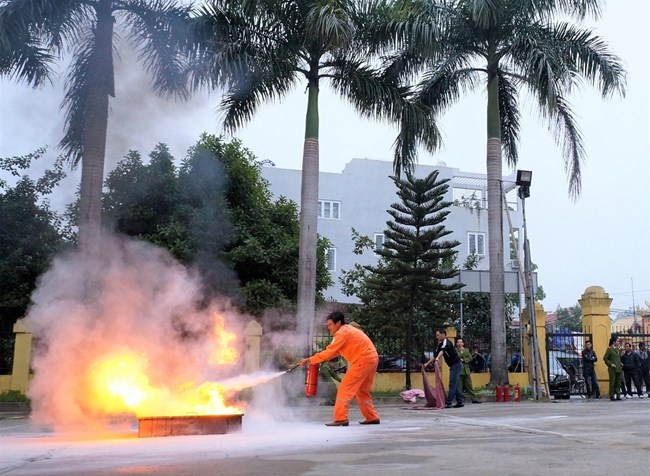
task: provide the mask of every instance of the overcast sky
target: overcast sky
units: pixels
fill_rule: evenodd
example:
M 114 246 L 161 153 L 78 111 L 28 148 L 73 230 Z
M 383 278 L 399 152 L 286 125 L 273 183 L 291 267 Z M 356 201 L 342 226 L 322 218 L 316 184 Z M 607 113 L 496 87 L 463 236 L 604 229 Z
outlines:
M 533 171 L 531 195 L 526 204 L 532 260 L 538 265 L 538 279 L 548 295 L 542 304 L 549 313 L 558 306 L 573 306 L 588 286 L 602 285 L 613 299 L 612 310 L 621 310 L 650 301 L 650 153 L 647 144 L 650 133 L 650 96 L 647 42 L 639 40 L 639 32 L 645 32 L 650 14 L 650 3 L 643 0 L 609 0 L 602 20 L 590 24 L 623 60 L 628 72 L 627 96 L 603 100 L 593 88 L 585 85 L 571 99 L 584 139 L 587 159 L 583 166 L 582 194 L 575 203 L 569 197 L 560 148 L 529 102 L 524 103 L 519 168 Z M 180 161 L 201 132 L 221 133 L 217 112 L 218 94 L 197 97 L 186 103 L 157 99 L 149 90 L 146 77 L 131 65 L 127 51 L 122 49 L 116 85 L 117 98 L 111 102 L 106 172 L 132 148 L 148 154 L 157 142 L 166 142 Z M 0 80 L 0 157 L 23 155 L 47 144 L 51 152 L 39 167 L 49 167 L 57 154 L 56 145 L 62 137 L 63 115 L 58 106 L 63 98 L 61 78 L 51 85 L 37 91 Z M 323 86 L 320 99 L 320 170 L 339 173 L 352 158 L 391 159 L 395 128 L 361 119 L 348 105 Z M 301 167 L 306 99 L 303 85 L 281 103 L 266 105 L 237 137 L 261 159 L 270 159 L 277 167 L 297 169 Z M 485 94 L 481 91 L 460 100 L 440 121 L 446 145 L 437 155 L 422 154 L 419 163 L 433 165 L 440 161 L 464 171 L 485 173 Z M 79 179 L 79 172 L 72 174 L 52 202 L 63 203 L 71 201 Z

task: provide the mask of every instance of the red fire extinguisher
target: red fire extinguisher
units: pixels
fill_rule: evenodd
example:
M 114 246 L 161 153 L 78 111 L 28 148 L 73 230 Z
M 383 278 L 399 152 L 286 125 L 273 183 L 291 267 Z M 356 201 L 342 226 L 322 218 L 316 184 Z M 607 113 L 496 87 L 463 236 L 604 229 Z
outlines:
M 515 402 L 520 402 L 521 400 L 521 392 L 520 385 L 517 383 L 514 390 L 514 398 Z
M 503 400 L 504 402 L 508 402 L 510 401 L 510 397 L 509 386 L 505 385 L 503 387 L 503 395 L 504 399 Z
M 308 397 L 312 397 L 316 396 L 317 388 L 319 373 L 319 364 L 314 364 L 310 363 L 307 371 L 305 389 L 305 395 Z
M 502 400 L 502 387 L 498 385 L 495 388 L 496 398 L 496 402 L 501 402 Z

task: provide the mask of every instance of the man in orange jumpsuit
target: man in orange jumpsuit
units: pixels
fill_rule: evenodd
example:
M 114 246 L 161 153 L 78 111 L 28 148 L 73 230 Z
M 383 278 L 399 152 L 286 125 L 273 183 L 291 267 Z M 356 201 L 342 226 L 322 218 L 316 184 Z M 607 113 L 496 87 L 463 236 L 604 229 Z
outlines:
M 345 317 L 341 312 L 335 311 L 328 315 L 326 319 L 326 324 L 330 333 L 334 336 L 332 342 L 322 351 L 310 357 L 300 361 L 298 365 L 317 364 L 327 361 L 340 355 L 348 362 L 348 369 L 338 388 L 334 409 L 334 421 L 326 424 L 328 426 L 349 426 L 348 413 L 350 404 L 355 396 L 360 410 L 365 419 L 359 424 L 380 424 L 380 419 L 373 405 L 370 391 L 378 363 L 378 356 L 375 346 L 366 334 L 359 329 L 345 323 Z

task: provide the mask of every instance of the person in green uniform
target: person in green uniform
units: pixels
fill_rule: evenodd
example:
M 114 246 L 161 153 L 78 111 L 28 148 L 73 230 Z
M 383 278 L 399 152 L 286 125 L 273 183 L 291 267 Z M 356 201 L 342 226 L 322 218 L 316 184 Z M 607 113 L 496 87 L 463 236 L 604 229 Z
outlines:
M 320 365 L 319 369 L 319 373 L 324 390 L 323 392 L 326 400 L 326 405 L 334 405 L 335 403 L 338 385 L 342 381 L 340 376 L 335 369 L 337 362 L 337 358 Z
M 470 371 L 470 362 L 472 361 L 473 357 L 469 350 L 465 348 L 463 339 L 459 337 L 456 341 L 456 347 L 462 363 L 462 367 L 460 375 L 460 380 L 459 384 L 463 392 L 468 395 L 473 403 L 482 403 L 478 398 L 473 388 Z
M 610 400 L 620 400 L 622 366 L 618 337 L 612 336 L 609 341 L 609 346 L 604 355 L 603 360 L 607 366 L 609 375 L 609 392 Z

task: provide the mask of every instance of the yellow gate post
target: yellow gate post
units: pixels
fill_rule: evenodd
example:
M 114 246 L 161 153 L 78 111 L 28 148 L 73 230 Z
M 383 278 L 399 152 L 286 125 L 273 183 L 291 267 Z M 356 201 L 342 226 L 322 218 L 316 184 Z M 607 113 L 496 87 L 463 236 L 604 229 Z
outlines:
M 13 325 L 13 330 L 15 334 L 15 341 L 13 363 L 11 382 L 11 390 L 18 390 L 24 394 L 27 392 L 30 375 L 30 369 L 32 338 L 31 328 L 27 324 L 24 319 L 20 319 Z
M 594 366 L 600 389 L 602 395 L 607 393 L 609 380 L 607 368 L 603 361 L 603 357 L 608 347 L 608 344 L 611 333 L 611 321 L 609 316 L 610 306 L 613 301 L 601 286 L 589 286 L 578 301 L 581 308 L 583 319 L 582 318 L 583 333 L 591 333 L 593 341 L 592 345 L 598 359 Z

